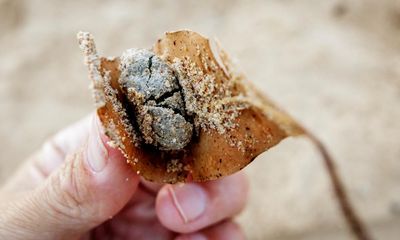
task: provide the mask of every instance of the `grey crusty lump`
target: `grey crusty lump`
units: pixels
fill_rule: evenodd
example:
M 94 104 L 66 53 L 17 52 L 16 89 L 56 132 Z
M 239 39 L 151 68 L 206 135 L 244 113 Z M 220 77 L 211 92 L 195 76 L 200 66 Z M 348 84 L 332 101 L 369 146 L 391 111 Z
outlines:
M 130 104 L 133 104 L 133 108 L 135 112 L 135 118 L 136 124 L 145 142 L 164 150 L 179 150 L 184 148 L 191 140 L 193 132 L 193 125 L 185 110 L 181 88 L 178 80 L 172 68 L 160 58 L 150 51 L 145 49 L 128 49 L 121 56 L 120 68 L 121 72 L 119 82 Z

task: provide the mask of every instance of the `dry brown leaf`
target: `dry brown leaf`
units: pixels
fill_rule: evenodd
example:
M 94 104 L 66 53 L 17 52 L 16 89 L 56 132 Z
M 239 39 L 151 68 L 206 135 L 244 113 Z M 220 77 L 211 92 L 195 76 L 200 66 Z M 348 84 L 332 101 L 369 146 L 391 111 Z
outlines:
M 241 170 L 259 155 L 277 144 L 287 136 L 307 135 L 316 145 L 322 154 L 342 211 L 350 227 L 359 239 L 371 239 L 349 203 L 343 186 L 339 178 L 332 160 L 321 142 L 308 132 L 257 90 L 251 84 L 235 67 L 226 53 L 216 44 L 197 33 L 190 31 L 167 32 L 151 49 L 155 54 L 172 67 L 178 79 L 184 97 L 185 109 L 196 130 L 192 139 L 186 147 L 177 151 L 165 151 L 151 145 L 143 143 L 140 132 L 134 122 L 135 115 L 129 107 L 129 101 L 119 83 L 121 58 L 100 58 L 97 54 L 92 36 L 87 33 L 78 33 L 79 43 L 85 54 L 91 78 L 93 82 L 94 96 L 98 107 L 97 112 L 113 145 L 117 146 L 123 153 L 134 170 L 149 181 L 168 183 L 195 181 L 199 182 L 216 179 Z

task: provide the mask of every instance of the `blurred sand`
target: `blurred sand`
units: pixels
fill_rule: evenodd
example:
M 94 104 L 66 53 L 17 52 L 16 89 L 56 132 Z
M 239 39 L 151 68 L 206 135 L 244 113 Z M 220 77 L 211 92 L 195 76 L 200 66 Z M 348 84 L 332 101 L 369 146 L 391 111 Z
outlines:
M 84 116 L 93 109 L 86 70 L 74 35 L 80 30 L 91 31 L 96 37 L 99 51 L 104 55 L 119 55 L 124 49 L 132 47 L 149 47 L 164 31 L 188 28 L 219 39 L 227 50 L 238 59 L 243 69 L 251 80 L 285 109 L 323 140 L 339 163 L 340 170 L 359 212 L 373 228 L 378 239 L 397 239 L 400 234 L 400 72 L 400 2 L 367 0 L 301 1 L 288 0 L 274 1 L 183 0 L 179 1 L 76 1 L 0 0 L 0 141 L 2 151 L 0 157 L 0 182 L 4 181 L 23 159 L 39 147 L 44 140 L 60 128 Z M 308 141 L 303 139 L 289 139 L 265 154 L 246 169 L 251 179 L 251 194 L 249 206 L 239 219 L 250 239 L 350 239 L 336 206 L 319 155 Z

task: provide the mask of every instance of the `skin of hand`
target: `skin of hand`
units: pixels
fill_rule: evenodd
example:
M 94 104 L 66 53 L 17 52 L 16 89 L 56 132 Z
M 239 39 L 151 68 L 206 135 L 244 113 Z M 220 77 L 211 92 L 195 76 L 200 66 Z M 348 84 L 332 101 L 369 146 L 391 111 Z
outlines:
M 191 183 L 171 185 L 164 185 L 147 182 L 131 170 L 119 150 L 111 147 L 107 144 L 108 139 L 102 132 L 101 125 L 96 115 L 92 114 L 88 117 L 62 131 L 47 141 L 39 151 L 26 161 L 0 190 L 0 239 L 28 240 L 81 239 L 122 239 L 126 240 L 135 239 L 190 239 L 194 240 L 217 239 L 245 239 L 241 229 L 230 219 L 244 209 L 248 188 L 247 181 L 243 174 L 239 173 L 217 180 L 204 183 Z

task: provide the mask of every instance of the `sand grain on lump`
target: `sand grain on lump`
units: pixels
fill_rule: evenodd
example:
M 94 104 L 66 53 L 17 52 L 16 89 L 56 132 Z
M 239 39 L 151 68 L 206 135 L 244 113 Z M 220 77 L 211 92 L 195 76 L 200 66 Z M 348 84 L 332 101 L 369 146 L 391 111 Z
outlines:
M 121 85 L 123 94 L 129 99 L 127 104 L 131 103 L 135 113 L 135 117 L 136 122 L 131 122 L 132 125 L 137 125 L 143 139 L 146 144 L 151 144 L 162 150 L 179 150 L 184 148 L 191 140 L 193 129 L 192 122 L 187 118 L 179 85 L 173 70 L 157 56 L 149 50 L 141 49 L 129 49 L 122 54 L 120 66 L 121 72 L 119 83 Z

